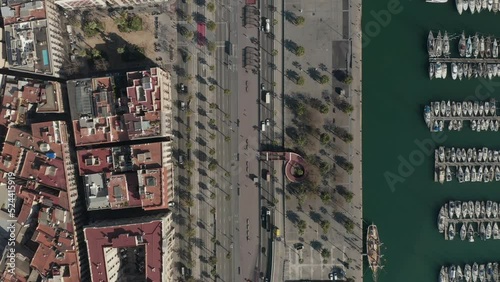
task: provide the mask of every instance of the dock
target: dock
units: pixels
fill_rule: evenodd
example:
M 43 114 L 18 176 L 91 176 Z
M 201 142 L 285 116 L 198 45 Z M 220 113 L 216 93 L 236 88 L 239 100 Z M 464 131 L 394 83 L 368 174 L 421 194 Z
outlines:
M 500 58 L 458 58 L 438 57 L 429 57 L 429 63 L 434 63 L 438 62 L 443 63 L 472 63 L 470 64 L 479 63 L 496 64 L 500 64 Z

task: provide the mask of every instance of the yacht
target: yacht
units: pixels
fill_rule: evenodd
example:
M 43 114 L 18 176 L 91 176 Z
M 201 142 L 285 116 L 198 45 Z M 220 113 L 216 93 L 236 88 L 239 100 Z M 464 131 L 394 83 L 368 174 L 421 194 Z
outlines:
M 463 223 L 461 228 L 460 231 L 460 238 L 462 241 L 466 239 L 467 231 L 467 223 Z
M 456 105 L 455 101 L 452 101 L 451 104 L 451 114 L 452 116 L 456 116 L 457 114 Z M 455 65 L 457 66 L 456 63 Z
M 477 281 L 478 275 L 479 267 L 477 263 L 474 263 L 472 267 L 472 281 L 475 282 Z
M 429 66 L 429 76 L 431 80 L 432 80 L 435 75 L 435 65 L 434 63 L 430 63 Z
M 485 217 L 486 210 L 486 206 L 484 201 L 482 201 L 481 204 L 481 210 L 480 217 L 483 218 Z
M 447 216 L 445 212 L 445 208 L 443 207 L 441 207 L 438 217 L 438 229 L 439 233 L 443 233 L 444 232 L 445 224 L 445 220 Z
M 480 40 L 479 49 L 480 49 L 479 51 L 480 57 L 484 58 L 485 56 L 485 40 L 484 36 L 481 36 Z M 442 42 L 442 39 L 441 40 Z
M 463 1 L 461 0 L 456 0 L 456 6 L 459 14 L 461 15 L 463 11 Z
M 469 36 L 466 42 L 465 54 L 465 58 L 466 56 L 467 58 L 472 56 L 472 40 L 470 36 Z M 465 40 L 465 37 L 464 38 Z
M 474 218 L 474 203 L 471 201 L 469 201 L 468 204 L 468 210 L 469 216 L 471 219 Z
M 436 56 L 435 49 L 435 39 L 433 34 L 432 31 L 430 31 L 428 36 L 428 40 L 427 44 L 428 52 L 430 57 L 434 57 Z
M 449 57 L 450 53 L 450 42 L 447 31 L 445 31 L 443 39 L 443 56 L 448 57 Z
M 489 218 L 491 217 L 492 207 L 492 201 L 487 201 L 486 204 L 486 217 Z
M 481 205 L 479 201 L 476 201 L 475 203 L 475 207 L 474 212 L 475 210 L 475 216 L 476 218 L 480 218 L 481 209 Z
M 458 76 L 459 80 L 462 80 L 464 71 L 463 67 L 463 63 L 459 63 L 457 66 L 458 70 Z M 462 103 L 458 103 L 459 105 Z
M 455 211 L 455 203 L 454 201 L 450 201 L 448 206 L 449 212 L 449 218 L 452 219 Z
M 478 170 L 477 178 L 477 182 L 482 182 L 483 180 L 483 171 L 484 167 L 482 166 L 480 166 Z
M 498 43 L 496 37 L 493 42 L 492 52 L 492 56 L 495 58 L 498 58 Z M 494 0 L 497 1 L 497 5 L 498 4 L 498 0 Z
M 483 264 L 482 263 L 479 267 L 479 276 L 478 274 L 479 281 L 483 282 L 485 279 L 485 265 Z
M 479 104 L 478 102 L 474 102 L 473 107 L 473 115 L 476 116 L 477 116 L 479 109 Z M 442 109 L 442 105 L 441 103 L 441 107 Z
M 455 213 L 456 217 L 460 219 L 462 215 L 461 208 L 462 208 L 462 204 L 461 201 L 455 201 Z
M 462 214 L 462 218 L 465 218 L 463 219 L 467 218 L 468 214 L 468 204 L 465 200 L 462 204 L 461 212 Z
M 486 234 L 486 228 L 484 222 L 480 222 L 479 225 L 479 235 L 481 239 L 481 240 L 485 240 Z
M 443 46 L 443 41 L 442 36 L 440 31 L 438 31 L 438 34 L 435 41 L 435 49 L 436 53 L 435 55 L 436 57 L 440 57 L 442 56 Z M 484 44 L 484 39 L 482 36 L 483 42 L 483 46 Z M 484 53 L 484 50 L 483 51 Z
M 491 222 L 488 222 L 486 226 L 485 239 L 487 240 L 491 239 L 492 231 L 492 227 Z
M 442 79 L 446 79 L 447 75 L 447 63 L 442 63 L 441 77 Z
M 473 39 L 472 45 L 473 51 L 473 56 L 477 58 L 479 54 L 479 38 L 477 34 L 476 33 Z M 431 50 L 434 50 L 434 45 L 432 47 L 433 49 Z M 478 11 L 479 13 L 479 10 Z
M 470 265 L 468 264 L 466 264 L 464 270 L 464 278 L 466 282 L 470 282 L 471 280 L 471 274 L 472 270 Z
M 472 167 L 471 178 L 471 182 L 477 182 L 477 175 L 476 168 L 474 167 Z
M 434 71 L 434 77 L 437 79 L 442 78 L 442 64 L 440 62 L 436 62 L 435 64 Z
M 485 49 L 485 56 L 486 58 L 490 58 L 491 56 L 491 51 L 492 43 L 491 38 L 489 35 L 486 39 L 485 44 L 486 44 Z
M 439 281 L 442 282 L 447 282 L 449 281 L 447 275 L 447 268 L 444 266 L 442 266 L 440 272 L 439 277 Z
M 492 8 L 494 13 L 496 14 L 498 12 L 499 8 L 499 0 L 493 0 L 493 8 Z
M 450 223 L 448 231 L 448 234 L 449 240 L 453 240 L 455 237 L 455 223 Z
M 487 5 L 488 11 L 490 11 L 491 13 L 493 5 L 493 0 L 488 0 L 488 7 Z M 462 4 L 462 8 L 463 10 L 463 6 Z
M 474 242 L 474 236 L 475 232 L 473 226 L 473 225 L 471 222 L 468 226 L 467 237 L 469 242 Z
M 497 202 L 493 202 L 492 205 L 491 213 L 491 217 L 495 219 L 498 217 L 498 204 Z
M 492 232 L 493 239 L 496 240 L 500 239 L 500 235 L 498 225 L 496 221 L 493 225 Z

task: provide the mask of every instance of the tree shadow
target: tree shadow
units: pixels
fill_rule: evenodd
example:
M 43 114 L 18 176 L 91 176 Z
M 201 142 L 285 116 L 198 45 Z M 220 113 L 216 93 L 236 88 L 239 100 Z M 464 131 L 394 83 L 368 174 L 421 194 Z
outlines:
M 200 193 L 199 192 L 196 196 L 197 199 L 201 202 L 205 201 L 205 200 L 204 196 Z
M 196 120 L 195 125 L 199 130 L 205 130 L 206 128 L 201 122 L 197 121 Z
M 299 134 L 297 128 L 290 126 L 288 126 L 285 130 L 285 132 L 288 137 L 293 140 L 297 140 L 299 138 Z
M 185 77 L 187 75 L 187 71 L 183 68 L 177 65 L 174 65 L 173 68 L 174 72 L 178 75 L 177 76 L 181 77 Z
M 292 40 L 288 39 L 284 40 L 284 47 L 289 51 L 295 54 L 296 51 L 298 47 L 298 44 Z
M 211 77 L 210 77 L 206 80 L 208 80 L 208 82 L 214 85 L 218 85 L 218 81 L 215 79 Z
M 308 68 L 307 72 L 308 74 L 313 80 L 318 81 L 320 79 L 321 75 L 321 74 L 316 68 L 312 67 L 311 67 L 309 68 Z
M 326 208 L 322 206 L 322 208 L 321 206 L 319 210 L 324 214 L 327 214 L 328 212 Z
M 203 182 L 199 181 L 201 182 L 198 182 L 198 186 L 201 188 L 199 189 L 208 190 L 208 186 Z M 205 175 L 206 177 L 206 172 Z
M 310 218 L 316 223 L 319 223 L 320 222 L 322 218 L 321 214 L 318 213 L 314 211 L 310 211 L 309 214 Z
M 311 247 L 315 250 L 319 252 L 322 249 L 323 245 L 320 241 L 314 240 L 313 239 L 310 243 Z
M 335 212 L 333 215 L 334 220 L 338 222 L 338 223 L 343 225 L 344 223 L 348 221 L 348 217 L 344 214 L 340 212 Z
M 297 17 L 295 13 L 291 11 L 284 11 L 283 14 L 284 12 L 285 19 L 289 22 L 293 24 L 295 24 L 296 20 Z
M 299 76 L 299 75 L 296 71 L 289 69 L 287 69 L 285 73 L 285 76 L 289 79 L 295 82 L 298 80 Z
M 201 7 L 205 6 L 206 2 L 205 0 L 195 0 L 194 2 L 197 6 Z
M 197 226 L 202 229 L 206 229 L 206 227 L 204 223 L 199 220 L 198 219 Z
M 198 137 L 200 136 L 196 137 L 195 141 L 201 146 L 203 146 L 203 147 L 207 145 L 206 141 L 200 137 Z
M 206 169 L 200 168 L 198 168 L 198 173 L 202 176 L 207 176 L 207 174 L 205 170 Z
M 198 24 L 205 24 L 207 21 L 206 16 L 202 14 L 197 12 L 193 12 L 192 15 L 194 21 Z
M 199 115 L 203 116 L 207 116 L 207 112 L 205 111 L 206 110 L 200 107 L 198 107 L 197 111 Z
M 180 131 L 176 130 L 172 130 L 172 133 L 174 137 L 178 139 L 182 139 L 183 137 L 182 133 Z
M 178 179 L 180 184 L 186 186 L 184 185 L 188 185 L 189 183 L 189 179 L 187 177 L 180 175 L 179 175 Z
M 198 92 L 194 95 L 201 101 L 206 102 L 207 100 L 207 98 L 200 92 Z
M 191 238 L 190 242 L 195 246 L 199 248 L 199 249 L 203 249 L 201 248 L 205 247 L 204 241 L 200 238 Z
M 335 78 L 339 81 L 344 81 L 347 77 L 348 76 L 346 72 L 342 70 L 334 70 L 332 73 Z
M 293 224 L 297 224 L 299 222 L 300 218 L 298 214 L 291 210 L 289 210 L 286 212 L 286 216 L 292 223 Z
M 328 237 L 326 235 L 322 235 L 320 236 L 322 240 L 327 241 L 328 241 Z
M 197 81 L 201 84 L 203 84 L 207 85 L 207 80 L 201 76 L 197 74 L 195 77 Z
M 208 263 L 208 261 L 205 256 L 201 255 L 200 254 L 199 259 L 202 263 Z
M 194 153 L 193 153 L 196 158 L 201 162 L 206 162 L 208 160 L 208 156 L 203 151 L 199 150 L 195 150 Z

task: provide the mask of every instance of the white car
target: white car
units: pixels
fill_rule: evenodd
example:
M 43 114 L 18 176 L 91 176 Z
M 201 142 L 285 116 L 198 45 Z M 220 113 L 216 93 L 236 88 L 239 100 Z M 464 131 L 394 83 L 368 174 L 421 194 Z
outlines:
M 263 18 L 262 27 L 261 27 L 263 32 L 264 31 L 265 33 L 269 33 L 270 31 L 270 23 L 271 23 L 269 18 Z

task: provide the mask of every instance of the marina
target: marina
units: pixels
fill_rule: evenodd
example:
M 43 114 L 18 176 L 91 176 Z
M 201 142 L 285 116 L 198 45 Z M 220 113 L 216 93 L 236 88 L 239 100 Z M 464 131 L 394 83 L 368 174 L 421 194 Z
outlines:
M 483 282 L 495 282 L 499 281 L 498 269 L 498 262 L 489 262 L 485 264 L 479 264 L 475 262 L 471 264 L 467 264 L 463 266 L 458 265 L 442 266 L 439 273 L 438 282 L 474 282 L 478 281 Z
M 499 227 L 500 223 L 499 212 L 499 203 L 492 201 L 470 201 L 466 202 L 456 201 L 451 201 L 442 206 L 439 212 L 437 220 L 438 231 L 443 234 L 446 240 L 452 240 L 460 238 L 462 241 L 475 242 L 478 236 L 480 240 L 499 240 L 500 236 Z
M 461 101 L 463 102 L 451 101 L 436 101 L 432 102 L 428 105 L 424 106 L 424 121 L 431 132 L 440 132 L 445 130 L 445 129 L 458 131 L 462 130 L 465 122 L 469 123 L 471 129 L 478 132 L 485 131 L 498 131 L 500 126 L 500 116 L 497 115 L 497 103 L 495 99 L 490 99 L 489 101 L 483 102 Z

